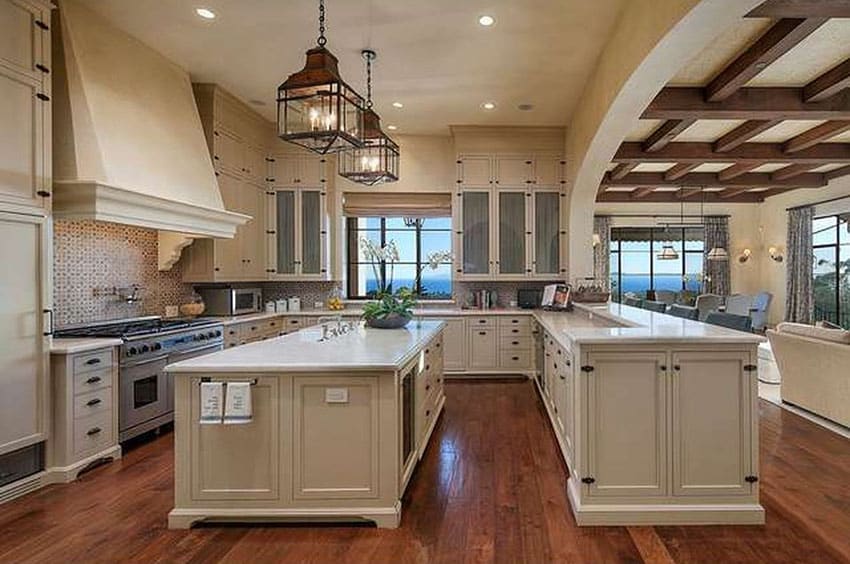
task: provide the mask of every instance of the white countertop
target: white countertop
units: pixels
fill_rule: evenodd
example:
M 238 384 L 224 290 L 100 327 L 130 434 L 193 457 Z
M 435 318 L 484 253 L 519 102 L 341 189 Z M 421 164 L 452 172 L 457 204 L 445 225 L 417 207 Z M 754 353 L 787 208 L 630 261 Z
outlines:
M 254 373 L 364 371 L 375 371 L 398 370 L 411 359 L 415 352 L 436 334 L 446 324 L 438 320 L 421 321 L 413 320 L 405 329 L 387 330 L 366 328 L 361 324 L 354 331 L 319 343 L 322 332 L 320 328 L 309 328 L 285 336 L 248 344 L 170 365 L 165 369 L 170 372 L 185 373 L 216 373 L 235 372 Z
M 119 338 L 53 338 L 51 343 L 50 352 L 53 354 L 72 354 L 90 351 L 117 346 L 119 346 L 124 342 Z
M 309 309 L 294 312 L 262 312 L 251 314 L 245 314 L 237 316 L 212 316 L 226 325 L 256 321 L 278 317 L 332 317 L 338 315 L 345 317 L 360 317 L 363 309 L 352 307 L 337 311 Z M 438 307 L 432 308 L 426 307 L 424 308 L 414 308 L 413 312 L 415 316 L 423 316 L 427 317 L 436 316 L 470 316 L 493 315 L 531 315 L 533 310 L 514 308 L 496 308 L 484 310 L 478 309 L 465 309 L 454 307 Z

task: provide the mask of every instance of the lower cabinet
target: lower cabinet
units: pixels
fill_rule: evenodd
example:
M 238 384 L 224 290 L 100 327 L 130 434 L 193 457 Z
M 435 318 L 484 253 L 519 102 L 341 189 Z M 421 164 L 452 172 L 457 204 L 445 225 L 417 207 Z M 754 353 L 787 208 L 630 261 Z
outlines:
M 444 329 L 444 369 L 448 372 L 456 372 L 465 370 L 466 366 L 466 326 L 465 319 L 461 317 L 445 319 L 446 325 Z
M 469 329 L 468 344 L 468 369 L 473 370 L 490 370 L 498 368 L 499 364 L 498 349 L 498 332 L 496 327 L 479 327 L 471 326 Z

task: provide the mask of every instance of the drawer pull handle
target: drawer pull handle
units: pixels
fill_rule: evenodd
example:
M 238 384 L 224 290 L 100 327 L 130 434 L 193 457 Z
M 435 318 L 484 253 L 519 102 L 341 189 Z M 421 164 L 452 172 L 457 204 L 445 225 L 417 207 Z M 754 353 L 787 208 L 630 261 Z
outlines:
M 519 342 L 517 341 L 512 341 L 512 345 L 517 346 L 515 345 L 519 345 Z
M 486 331 L 481 331 L 480 330 L 479 335 L 485 336 L 487 335 Z
M 512 359 L 514 361 L 518 361 L 519 359 L 519 357 L 515 356 L 513 356 Z
M 673 367 L 674 371 L 680 371 L 681 369 L 680 365 L 674 365 Z
M 559 378 L 562 380 L 566 380 L 566 378 L 563 374 L 559 374 Z
M 430 385 L 426 385 L 425 388 L 426 391 L 429 391 L 430 389 Z
M 87 365 L 95 365 L 100 363 L 102 359 L 98 358 L 90 358 L 92 359 L 88 359 L 85 363 Z
M 101 428 L 97 427 L 95 427 L 86 432 L 87 436 L 91 436 L 99 434 L 101 432 Z
M 480 318 L 479 323 L 482 324 L 486 323 L 486 320 L 482 319 L 481 320 Z
M 426 414 L 425 412 L 426 417 L 429 417 L 431 412 L 429 411 L 431 410 L 426 410 Z
M 437 347 L 435 348 L 439 348 L 441 347 L 441 343 L 437 343 L 435 346 Z
M 86 384 L 94 384 L 98 383 L 102 380 L 100 376 L 92 376 L 86 380 Z
M 99 398 L 95 398 L 90 400 L 85 404 L 89 407 L 91 407 L 99 404 L 103 401 Z

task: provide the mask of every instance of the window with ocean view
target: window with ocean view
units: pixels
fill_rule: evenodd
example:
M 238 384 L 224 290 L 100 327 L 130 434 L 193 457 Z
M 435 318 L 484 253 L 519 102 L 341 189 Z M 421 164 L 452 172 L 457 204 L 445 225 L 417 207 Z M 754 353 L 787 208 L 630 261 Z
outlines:
M 428 255 L 439 251 L 451 251 L 452 234 L 450 217 L 429 217 L 413 221 L 402 218 L 362 217 L 351 218 L 347 218 L 347 285 L 349 298 L 369 298 L 374 295 L 378 285 L 375 272 L 382 272 L 393 279 L 393 291 L 405 287 L 411 289 L 423 299 L 450 299 L 452 294 L 451 262 L 440 263 L 435 270 L 428 266 Z M 379 262 L 368 261 L 365 257 L 359 241 L 364 236 L 377 245 L 382 246 L 393 240 L 398 248 L 399 260 L 392 266 Z M 417 284 L 417 272 L 422 273 Z
M 840 325 L 845 328 L 850 328 L 850 222 L 850 214 L 820 217 L 813 219 L 813 281 L 814 313 L 816 321 L 825 320 Z
M 673 228 L 655 227 L 621 227 L 611 229 L 611 245 L 610 264 L 612 299 L 619 301 L 627 294 L 632 294 L 645 299 L 648 291 L 667 290 L 677 292 L 685 292 L 699 293 L 702 281 L 704 242 L 704 236 L 702 227 Z M 678 257 L 672 260 L 659 259 L 658 256 L 666 245 L 674 249 Z

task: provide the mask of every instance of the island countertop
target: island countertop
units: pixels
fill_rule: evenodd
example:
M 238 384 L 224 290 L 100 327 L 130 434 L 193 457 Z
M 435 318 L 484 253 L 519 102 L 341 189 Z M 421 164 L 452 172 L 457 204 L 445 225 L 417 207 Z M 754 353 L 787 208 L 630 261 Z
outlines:
M 232 372 L 251 373 L 318 372 L 323 373 L 343 371 L 380 371 L 401 369 L 423 345 L 441 330 L 445 322 L 438 320 L 412 320 L 405 329 L 393 330 L 372 329 L 359 324 L 351 332 L 320 342 L 323 330 L 319 327 L 313 327 L 269 340 L 252 343 L 169 365 L 165 371 L 176 373 L 223 373 Z

